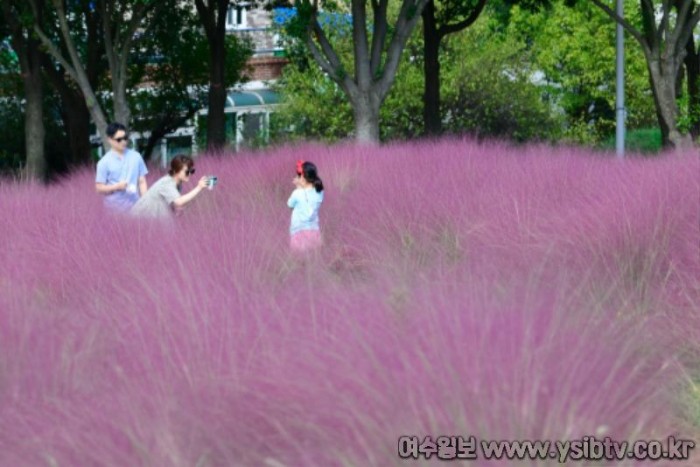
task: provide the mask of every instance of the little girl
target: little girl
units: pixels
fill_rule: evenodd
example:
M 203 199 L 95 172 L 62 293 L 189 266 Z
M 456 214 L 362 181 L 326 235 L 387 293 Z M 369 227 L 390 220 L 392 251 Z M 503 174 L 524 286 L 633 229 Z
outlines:
M 291 237 L 290 242 L 291 248 L 296 251 L 304 251 L 319 246 L 321 242 L 319 226 L 319 212 L 320 206 L 323 201 L 323 184 L 318 175 L 316 166 L 312 162 L 297 161 L 296 172 L 297 176 L 293 180 L 293 184 L 297 187 L 292 193 L 287 203 L 288 207 L 293 209 L 291 219 L 290 233 Z

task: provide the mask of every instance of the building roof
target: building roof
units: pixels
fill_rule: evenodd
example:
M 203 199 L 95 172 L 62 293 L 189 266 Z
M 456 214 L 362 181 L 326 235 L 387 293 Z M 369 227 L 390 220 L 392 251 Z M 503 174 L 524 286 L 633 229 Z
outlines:
M 226 107 L 229 108 L 234 107 L 234 108 L 258 106 L 274 105 L 280 102 L 279 94 L 277 92 L 267 89 L 260 89 L 258 90 L 232 91 L 228 93 Z

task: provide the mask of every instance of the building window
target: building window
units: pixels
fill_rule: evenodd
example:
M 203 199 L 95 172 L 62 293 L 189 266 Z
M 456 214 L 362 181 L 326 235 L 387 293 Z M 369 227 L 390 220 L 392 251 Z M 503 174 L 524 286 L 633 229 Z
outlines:
M 227 13 L 226 22 L 226 29 L 236 29 L 248 27 L 247 26 L 246 9 L 247 5 L 240 5 L 230 6 Z

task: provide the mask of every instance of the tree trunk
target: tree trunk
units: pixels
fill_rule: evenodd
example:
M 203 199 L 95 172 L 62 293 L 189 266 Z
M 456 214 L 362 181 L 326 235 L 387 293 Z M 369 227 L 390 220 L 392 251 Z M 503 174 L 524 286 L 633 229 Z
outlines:
M 684 148 L 688 146 L 691 140 L 689 135 L 682 135 L 677 126 L 679 111 L 676 99 L 676 86 L 678 66 L 675 59 L 662 59 L 660 60 L 650 60 L 648 63 L 651 85 L 656 109 L 660 127 L 662 132 L 662 142 L 664 147 Z
M 43 83 L 41 73 L 41 53 L 38 42 L 29 34 L 25 30 L 18 18 L 23 12 L 21 8 L 17 10 L 17 4 L 0 3 L 4 17 L 9 28 L 11 44 L 19 60 L 25 95 L 25 113 L 24 118 L 26 163 L 22 175 L 27 178 L 38 179 L 44 179 L 46 175 L 45 136 L 45 129 L 43 119 Z M 41 16 L 41 4 L 37 8 L 37 15 Z
M 378 144 L 380 140 L 379 125 L 379 111 L 381 102 L 377 99 L 371 97 L 367 97 L 367 93 L 360 93 L 352 99 L 352 105 L 354 114 L 355 128 L 355 138 L 358 143 L 365 144 Z
M 45 129 L 43 119 L 43 84 L 41 76 L 40 54 L 38 44 L 31 38 L 28 42 L 28 60 L 30 69 L 23 71 L 26 102 L 25 109 L 25 125 L 26 159 L 25 175 L 29 178 L 42 179 L 46 176 L 45 137 Z
M 700 137 L 700 51 L 696 50 L 693 36 L 691 36 L 686 47 L 687 55 L 686 53 L 685 63 L 687 75 L 687 89 L 689 98 L 688 111 L 693 119 L 690 130 L 693 141 Z
M 81 95 L 69 100 L 62 99 L 64 110 L 62 113 L 62 119 L 66 128 L 69 140 L 71 156 L 67 163 L 72 166 L 79 166 L 88 163 L 91 159 L 90 128 L 90 115 L 84 103 L 84 100 Z
M 401 56 L 411 32 L 420 18 L 424 7 L 428 0 L 403 0 L 388 46 L 385 46 L 388 28 L 386 15 L 388 2 L 384 1 L 373 2 L 373 35 L 371 47 L 368 38 L 365 5 L 366 0 L 352 0 L 353 46 L 355 69 L 354 76 L 348 76 L 338 55 L 318 22 L 315 2 L 313 7 L 314 11 L 306 28 L 306 43 L 314 59 L 328 75 L 333 80 L 338 84 L 347 96 L 353 108 L 355 127 L 355 140 L 360 143 L 378 144 L 380 139 L 379 128 L 379 109 L 395 79 Z
M 70 157 L 65 161 L 65 168 L 81 165 L 89 161 L 91 153 L 90 136 L 90 114 L 86 106 L 82 93 L 69 85 L 62 67 L 57 70 L 50 55 L 42 54 L 42 60 L 43 70 L 49 81 L 60 97 L 61 103 L 61 116 L 68 136 L 70 151 Z
M 439 135 L 442 131 L 442 126 L 440 110 L 440 72 L 439 49 L 441 38 L 437 29 L 435 15 L 435 7 L 434 0 L 430 0 L 426 5 L 422 13 L 423 21 L 424 53 L 424 79 L 425 79 L 423 100 L 424 104 L 424 133 L 427 135 Z
M 127 97 L 126 86 L 126 75 L 121 75 L 117 78 L 113 78 L 114 83 L 113 86 L 113 93 L 114 115 L 115 120 L 129 128 L 131 118 L 131 114 Z
M 97 129 L 98 133 L 102 138 L 103 147 L 107 150 L 109 150 L 110 146 L 106 131 L 108 124 L 107 119 L 92 91 L 85 88 L 86 87 L 81 86 L 83 93 L 89 92 L 92 93 L 92 97 L 85 97 L 88 110 Z
M 110 147 L 106 133 L 107 125 L 108 125 L 107 118 L 98 101 L 92 86 L 84 75 L 79 75 L 78 84 L 83 96 L 86 108 L 98 132 L 102 139 L 103 147 L 108 151 Z
M 225 29 L 223 34 L 218 34 L 214 41 L 210 43 L 210 81 L 208 101 L 207 136 L 207 150 L 218 150 L 225 146 L 226 142 L 225 119 L 225 108 L 227 96 L 225 78 L 225 62 L 226 58 L 225 39 Z

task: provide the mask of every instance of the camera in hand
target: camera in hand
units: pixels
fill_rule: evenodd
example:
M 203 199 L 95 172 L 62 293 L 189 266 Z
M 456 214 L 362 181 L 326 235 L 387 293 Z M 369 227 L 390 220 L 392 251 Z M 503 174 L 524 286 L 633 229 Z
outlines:
M 207 185 L 207 187 L 211 190 L 217 184 L 218 180 L 219 179 L 215 176 L 208 176 Z

